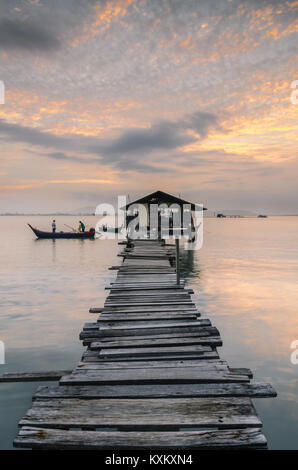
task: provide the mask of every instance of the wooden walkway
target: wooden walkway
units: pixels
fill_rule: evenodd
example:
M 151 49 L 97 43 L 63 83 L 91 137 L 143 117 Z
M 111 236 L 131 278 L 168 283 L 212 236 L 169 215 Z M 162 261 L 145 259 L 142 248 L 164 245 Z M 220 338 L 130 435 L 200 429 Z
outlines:
M 40 386 L 33 398 L 33 405 L 19 423 L 20 429 L 14 445 L 22 448 L 65 449 L 162 449 L 166 448 L 193 449 L 266 448 L 266 439 L 261 430 L 262 425 L 251 399 L 258 397 L 273 397 L 277 395 L 270 384 L 253 381 L 251 371 L 244 368 L 233 369 L 219 357 L 217 350 L 222 344 L 218 330 L 211 323 L 209 319 L 202 318 L 191 298 L 192 290 L 184 287 L 184 283 L 176 285 L 175 269 L 171 265 L 169 248 L 156 241 L 137 241 L 132 248 L 125 247 L 121 255 L 124 259 L 121 266 L 111 268 L 118 270 L 116 280 L 106 289 L 110 291 L 103 308 L 91 308 L 90 313 L 100 313 L 97 322 L 85 324 L 80 338 L 87 347 L 80 363 L 71 373 L 62 377 L 58 386 Z

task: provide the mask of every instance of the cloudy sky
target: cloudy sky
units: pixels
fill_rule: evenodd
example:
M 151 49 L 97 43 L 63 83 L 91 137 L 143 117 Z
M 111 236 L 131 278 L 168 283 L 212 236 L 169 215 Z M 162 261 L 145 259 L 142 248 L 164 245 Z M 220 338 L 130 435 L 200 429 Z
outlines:
M 159 189 L 205 204 L 210 209 L 242 209 L 272 213 L 298 213 L 297 106 L 291 102 L 291 82 L 298 80 L 297 59 L 297 0 L 0 0 L 0 79 L 5 85 L 5 104 L 0 104 L 0 211 L 37 211 L 72 210 L 114 200 L 118 194 L 129 194 L 131 199 Z

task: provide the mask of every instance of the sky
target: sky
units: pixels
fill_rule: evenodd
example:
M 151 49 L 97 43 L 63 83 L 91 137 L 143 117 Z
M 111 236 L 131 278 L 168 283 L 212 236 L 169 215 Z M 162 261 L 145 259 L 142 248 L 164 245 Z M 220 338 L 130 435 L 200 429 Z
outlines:
M 298 1 L 251 0 L 0 0 L 0 81 L 5 85 L 5 103 L 0 105 L 0 211 L 35 212 L 70 211 L 116 201 L 117 195 L 129 195 L 131 200 L 156 190 L 162 190 L 195 202 L 201 202 L 211 210 L 238 209 L 274 214 L 298 214 L 297 105 L 293 99 L 293 81 L 298 80 L 297 59 Z

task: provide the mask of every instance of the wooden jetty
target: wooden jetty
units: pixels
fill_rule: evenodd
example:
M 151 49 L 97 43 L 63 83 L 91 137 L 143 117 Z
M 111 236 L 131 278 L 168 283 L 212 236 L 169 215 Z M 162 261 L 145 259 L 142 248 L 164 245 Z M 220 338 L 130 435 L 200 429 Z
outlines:
M 262 423 L 255 410 L 252 398 L 277 396 L 270 384 L 252 380 L 251 370 L 243 368 L 231 368 L 225 360 L 220 359 L 217 349 L 222 343 L 218 330 L 212 325 L 210 320 L 201 316 L 191 298 L 192 290 L 185 287 L 183 280 L 178 285 L 175 269 L 171 264 L 172 250 L 160 241 L 135 241 L 132 246 L 122 250 L 123 263 L 116 268 L 118 272 L 115 281 L 108 287 L 110 291 L 103 308 L 93 307 L 90 313 L 99 313 L 98 321 L 91 323 L 86 323 L 79 337 L 87 347 L 81 361 L 73 371 L 62 376 L 58 386 L 40 386 L 33 398 L 33 405 L 19 423 L 20 429 L 14 443 L 15 447 L 38 449 L 102 449 L 106 450 L 133 449 L 265 449 L 267 445 L 266 439 L 262 432 Z

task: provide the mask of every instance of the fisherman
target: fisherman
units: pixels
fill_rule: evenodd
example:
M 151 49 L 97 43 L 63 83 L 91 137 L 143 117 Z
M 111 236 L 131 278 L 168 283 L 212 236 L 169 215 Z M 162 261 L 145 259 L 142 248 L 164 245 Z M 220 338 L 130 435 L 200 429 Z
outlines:
M 81 221 L 79 221 L 79 232 L 85 232 L 85 226 L 83 222 Z
M 52 232 L 55 233 L 56 231 L 56 223 L 54 219 L 52 222 Z

